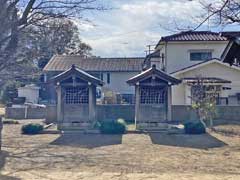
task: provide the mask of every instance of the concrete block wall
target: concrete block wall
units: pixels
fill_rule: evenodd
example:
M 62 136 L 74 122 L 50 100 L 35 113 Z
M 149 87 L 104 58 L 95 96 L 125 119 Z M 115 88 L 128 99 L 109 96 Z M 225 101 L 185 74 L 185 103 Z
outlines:
M 217 114 L 216 119 L 219 119 L 233 121 L 240 121 L 240 106 L 217 106 L 216 112 Z
M 196 120 L 197 117 L 195 112 L 192 110 L 190 106 L 179 105 L 176 105 L 172 106 L 172 119 L 173 121 L 182 122 L 192 120 Z
M 96 107 L 96 111 L 97 115 L 96 116 L 98 121 L 107 120 L 111 120 L 121 118 L 126 120 L 127 121 L 134 121 L 135 111 L 135 106 L 133 105 L 97 105 Z M 56 122 L 57 117 L 56 106 L 54 105 L 49 105 L 51 106 L 47 106 L 46 121 L 47 122 L 49 123 Z
M 56 122 L 57 118 L 57 109 L 56 105 L 48 105 L 46 109 L 46 118 L 45 116 L 46 120 L 46 124 L 47 122 L 48 124 Z
M 239 121 L 240 121 L 240 106 L 216 106 L 216 117 L 213 119 L 220 120 Z M 184 121 L 193 120 L 197 119 L 196 113 L 192 110 L 190 106 L 178 105 L 174 105 L 172 109 L 173 109 L 173 120 L 182 122 Z
M 40 107 L 34 108 L 29 107 L 28 106 L 27 111 L 25 107 L 17 108 L 11 107 L 7 107 L 5 111 L 5 116 L 6 118 L 15 119 L 44 119 L 46 116 L 46 108 L 38 108 Z
M 133 105 L 97 105 L 97 120 L 99 121 L 108 120 L 112 120 L 120 118 L 124 119 L 126 121 L 134 121 L 135 111 L 135 106 Z
M 133 105 L 97 105 L 97 120 L 101 121 L 104 120 L 110 120 L 114 119 L 121 118 L 125 119 L 126 121 L 130 121 L 134 122 L 135 112 L 135 106 Z M 56 106 L 54 105 L 50 105 L 52 106 L 47 106 L 47 108 L 28 108 L 28 112 L 27 117 L 29 119 L 43 119 L 45 118 L 48 123 L 56 122 L 57 118 Z M 216 118 L 215 119 L 223 120 L 236 121 L 240 121 L 240 106 L 217 106 L 216 110 L 217 114 Z M 172 108 L 173 113 L 172 116 L 173 120 L 181 122 L 191 120 L 195 120 L 197 117 L 194 111 L 192 110 L 190 106 L 178 105 L 174 105 Z M 13 108 L 10 107 L 6 108 L 6 112 L 5 116 L 6 118 L 17 119 L 24 119 L 25 117 L 25 108 Z M 145 118 L 148 118 L 152 116 L 149 116 Z

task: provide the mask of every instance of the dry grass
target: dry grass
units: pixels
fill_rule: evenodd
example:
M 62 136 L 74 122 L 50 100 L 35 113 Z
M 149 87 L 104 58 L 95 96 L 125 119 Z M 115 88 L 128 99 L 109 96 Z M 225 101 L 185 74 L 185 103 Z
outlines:
M 229 136 L 233 135 L 237 135 L 240 136 L 240 125 L 221 125 L 214 127 L 214 131 L 217 132 L 221 133 L 225 135 L 231 135 Z
M 5 113 L 5 107 L 4 107 L 0 105 L 0 115 L 4 115 Z
M 19 134 L 21 125 L 5 125 L 3 132 L 3 154 L 1 158 L 2 173 L 1 180 L 62 180 L 68 179 L 75 180 L 83 179 L 90 180 L 108 180 L 112 179 L 123 180 L 138 180 L 142 179 L 146 180 L 161 179 L 180 179 L 185 180 L 189 179 L 198 180 L 202 179 L 211 180 L 220 179 L 240 179 L 240 136 L 225 136 L 222 134 L 211 133 L 210 135 L 194 135 L 196 136 L 182 135 L 146 134 L 106 135 L 90 135 L 70 134 L 62 136 L 57 134 L 44 134 L 31 136 Z M 19 121 L 22 123 L 29 121 Z

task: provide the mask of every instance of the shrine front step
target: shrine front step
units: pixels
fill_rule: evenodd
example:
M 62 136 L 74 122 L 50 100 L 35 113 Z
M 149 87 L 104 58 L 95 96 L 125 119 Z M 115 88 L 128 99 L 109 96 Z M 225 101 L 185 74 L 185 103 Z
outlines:
M 184 133 L 184 126 L 179 124 L 178 125 L 166 123 L 138 123 L 137 126 L 137 130 L 144 132 L 148 132 L 153 133 L 151 132 L 155 133 L 154 132 L 160 133 L 159 132 L 171 134 L 180 134 Z
M 156 128 L 163 129 L 167 129 L 169 127 L 168 123 L 154 122 L 138 122 L 137 124 L 137 128 L 141 128 L 139 129 L 144 128 L 154 128 L 152 129 Z
M 78 133 L 99 133 L 99 130 L 96 129 L 91 126 L 93 126 L 92 123 L 86 122 L 81 122 L 75 123 L 76 122 L 72 123 L 59 123 L 58 125 L 58 129 L 63 132 L 66 133 L 71 133 L 69 132 Z
M 60 132 L 63 134 L 100 134 L 100 131 L 96 129 L 77 129 L 79 130 L 73 129 L 67 129 Z

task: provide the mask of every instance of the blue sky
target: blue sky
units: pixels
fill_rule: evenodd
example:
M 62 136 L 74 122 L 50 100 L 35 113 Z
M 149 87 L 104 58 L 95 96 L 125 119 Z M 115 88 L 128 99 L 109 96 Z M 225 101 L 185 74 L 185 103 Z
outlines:
M 91 21 L 90 23 L 79 21 L 80 35 L 83 41 L 91 45 L 93 49 L 93 53 L 98 56 L 105 57 L 134 57 L 145 56 L 146 45 L 155 45 L 161 37 L 173 33 L 172 31 L 176 31 L 176 25 L 182 28 L 196 25 L 199 20 L 198 16 L 205 14 L 199 4 L 199 0 L 194 0 L 190 1 L 186 0 L 103 0 L 105 6 L 113 9 L 102 12 L 89 12 L 83 16 Z M 230 30 L 234 27 L 221 28 L 210 28 L 215 31 L 224 30 Z M 207 26 L 203 26 L 200 30 L 208 30 Z

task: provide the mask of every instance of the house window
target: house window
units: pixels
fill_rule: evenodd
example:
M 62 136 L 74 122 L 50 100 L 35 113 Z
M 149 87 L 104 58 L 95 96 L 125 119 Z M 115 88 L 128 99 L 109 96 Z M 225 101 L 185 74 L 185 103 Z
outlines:
M 140 103 L 143 104 L 164 104 L 165 102 L 166 95 L 166 91 L 165 88 L 161 88 L 161 89 L 158 87 L 142 87 L 140 91 Z
M 192 51 L 194 52 L 190 52 L 190 60 L 193 61 L 201 61 L 208 60 L 212 58 L 212 52 L 208 51 L 195 51 L 197 52 Z
M 110 73 L 107 73 L 107 83 L 110 84 Z
M 89 93 L 88 92 L 88 88 L 86 87 L 67 87 L 66 90 L 65 100 L 66 104 L 87 104 L 88 102 L 88 97 Z

